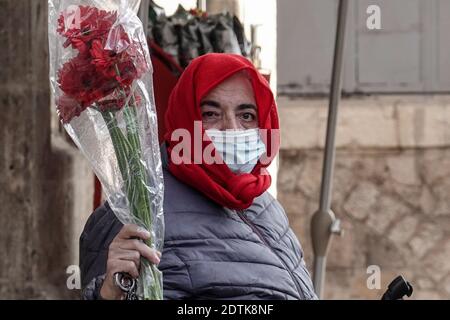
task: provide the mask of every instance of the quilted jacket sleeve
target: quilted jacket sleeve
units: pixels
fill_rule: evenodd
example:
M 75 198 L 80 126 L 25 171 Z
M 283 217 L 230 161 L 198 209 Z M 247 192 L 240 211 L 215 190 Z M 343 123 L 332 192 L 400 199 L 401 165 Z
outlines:
M 114 215 L 107 203 L 106 203 L 94 211 L 89 218 L 80 237 L 79 253 L 82 289 L 82 298 L 91 300 L 95 299 L 99 299 L 98 291 L 102 284 L 106 270 L 106 265 L 108 254 L 108 249 L 111 242 L 121 229 L 123 225 L 120 222 Z

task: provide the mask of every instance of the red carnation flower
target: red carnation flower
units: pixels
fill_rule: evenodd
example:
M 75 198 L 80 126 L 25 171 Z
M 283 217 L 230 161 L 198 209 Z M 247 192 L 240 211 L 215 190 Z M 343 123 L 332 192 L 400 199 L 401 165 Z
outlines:
M 92 62 L 95 66 L 97 71 L 101 73 L 104 77 L 111 78 L 115 78 L 121 86 L 127 86 L 131 85 L 132 81 L 141 77 L 144 72 L 147 71 L 145 58 L 136 48 L 136 44 L 130 45 L 126 50 L 119 53 L 114 51 L 105 49 L 99 40 L 94 40 L 90 52 L 92 58 Z
M 61 14 L 58 20 L 58 27 L 56 31 L 68 39 L 64 44 L 64 47 L 72 46 L 74 49 L 78 49 L 82 53 L 84 53 L 90 49 L 91 43 L 94 39 L 99 39 L 106 38 L 117 19 L 117 13 L 100 10 L 98 8 L 86 6 L 77 6 L 77 12 L 70 11 L 66 11 Z
M 130 88 L 126 88 L 123 90 L 116 90 L 109 96 L 105 99 L 100 100 L 96 102 L 96 106 L 101 112 L 111 110 L 111 111 L 118 110 L 122 109 L 124 106 L 130 102 L 130 97 L 129 95 L 131 91 Z
M 90 60 L 82 56 L 77 56 L 64 64 L 58 73 L 58 80 L 59 86 L 64 93 L 75 100 L 83 106 L 88 106 L 112 93 L 117 86 L 117 81 L 114 79 L 110 79 L 106 78 L 96 71 L 95 67 Z
M 129 88 L 135 80 L 141 77 L 148 69 L 146 60 L 140 43 L 131 41 L 123 26 L 115 24 L 117 17 L 117 13 L 100 10 L 94 7 L 86 7 L 78 6 L 79 22 L 69 26 L 65 25 L 70 22 L 66 13 L 61 14 L 58 21 L 58 32 L 67 38 L 65 47 L 70 45 L 79 51 L 78 55 L 64 64 L 58 72 L 58 80 L 59 86 L 66 96 L 59 104 L 60 114 L 63 121 L 69 122 L 72 117 L 77 116 L 86 108 L 96 103 L 100 111 L 121 109 L 124 103 L 124 99 L 113 98 L 109 97 L 117 88 L 121 96 L 128 95 Z M 112 48 L 106 46 L 109 40 Z M 72 99 L 69 104 L 68 98 Z
M 70 122 L 72 118 L 79 116 L 86 108 L 86 107 L 81 106 L 77 101 L 63 94 L 56 102 L 58 114 L 63 123 L 68 123 Z
M 119 71 L 119 74 L 120 75 L 116 76 L 116 81 L 122 86 L 130 86 L 133 82 L 133 81 L 141 76 L 141 75 L 138 69 L 133 62 L 134 61 L 123 61 L 117 65 L 117 67 Z
M 103 45 L 101 41 L 99 40 L 94 40 L 92 43 L 92 47 L 90 51 L 92 58 L 93 58 L 92 63 L 99 69 L 104 69 L 109 68 L 115 64 L 120 59 L 120 55 L 119 55 L 115 52 L 111 50 L 105 50 Z

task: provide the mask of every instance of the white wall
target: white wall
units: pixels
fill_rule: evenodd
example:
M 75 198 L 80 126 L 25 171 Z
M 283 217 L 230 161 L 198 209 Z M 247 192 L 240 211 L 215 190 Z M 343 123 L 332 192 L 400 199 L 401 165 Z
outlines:
M 350 93 L 356 92 L 379 93 L 443 92 L 448 93 L 450 85 L 450 44 L 447 32 L 450 25 L 450 0 L 349 0 L 343 74 L 343 90 Z M 279 90 L 280 94 L 292 94 L 313 93 L 328 94 L 330 84 L 336 25 L 338 0 L 319 1 L 315 0 L 279 0 L 277 9 L 279 19 L 278 30 Z M 380 9 L 381 30 L 372 30 L 367 27 L 368 14 L 366 9 L 371 5 L 378 5 Z
M 187 10 L 192 9 L 190 8 L 195 8 L 197 4 L 197 0 L 176 0 L 178 1 L 170 0 L 154 0 L 155 3 L 165 9 L 166 15 L 170 16 L 171 15 L 175 12 L 179 4 L 180 4 Z

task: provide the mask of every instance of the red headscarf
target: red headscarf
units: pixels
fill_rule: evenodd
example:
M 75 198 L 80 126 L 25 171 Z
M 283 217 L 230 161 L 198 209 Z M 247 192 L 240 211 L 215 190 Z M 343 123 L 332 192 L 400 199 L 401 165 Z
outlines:
M 165 119 L 166 129 L 165 140 L 168 146 L 170 160 L 172 148 L 180 141 L 171 141 L 171 137 L 174 130 L 182 128 L 187 130 L 194 137 L 194 121 L 202 121 L 200 103 L 202 98 L 211 90 L 226 79 L 240 71 L 246 70 L 250 76 L 258 111 L 259 129 L 267 129 L 267 139 L 262 137 L 267 149 L 266 157 L 270 161 L 258 162 L 251 173 L 234 174 L 225 163 L 199 164 L 194 164 L 194 152 L 189 153 L 190 163 L 175 164 L 169 160 L 169 170 L 175 177 L 198 190 L 219 204 L 228 208 L 241 210 L 249 207 L 253 202 L 254 198 L 265 192 L 271 184 L 271 178 L 266 169 L 278 152 L 279 144 L 279 135 L 271 142 L 271 129 L 279 129 L 279 121 L 274 97 L 266 80 L 254 67 L 250 61 L 240 55 L 217 53 L 210 53 L 193 60 L 185 70 L 171 94 Z M 201 141 L 201 153 L 212 141 Z M 190 147 L 194 150 L 194 138 L 192 138 Z M 202 128 L 202 138 L 205 132 Z

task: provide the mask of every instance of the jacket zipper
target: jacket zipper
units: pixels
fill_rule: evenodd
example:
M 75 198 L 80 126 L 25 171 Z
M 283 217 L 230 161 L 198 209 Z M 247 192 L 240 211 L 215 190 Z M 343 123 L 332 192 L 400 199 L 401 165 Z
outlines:
M 241 220 L 251 228 L 256 234 L 266 247 L 268 247 L 271 251 L 279 260 L 282 264 L 285 269 L 289 274 L 296 287 L 298 292 L 303 299 L 305 299 L 305 296 L 302 289 L 301 289 L 294 276 L 292 272 L 287 266 L 285 263 L 277 254 L 264 237 L 259 230 L 255 224 L 245 217 L 245 210 L 236 210 L 237 213 Z

